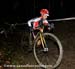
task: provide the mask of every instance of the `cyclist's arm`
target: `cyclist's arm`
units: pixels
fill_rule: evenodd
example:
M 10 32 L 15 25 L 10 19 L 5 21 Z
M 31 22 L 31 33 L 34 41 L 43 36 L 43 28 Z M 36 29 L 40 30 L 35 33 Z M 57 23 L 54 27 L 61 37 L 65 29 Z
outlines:
M 50 28 L 50 30 L 55 28 L 54 25 L 54 23 L 48 23 L 47 26 L 49 30 Z
M 50 27 L 50 25 L 47 20 L 44 20 L 43 22 L 44 26 Z
M 34 31 L 35 29 L 39 29 L 39 22 L 40 18 L 35 18 L 33 23 L 33 27 Z
M 35 21 L 32 19 L 28 21 L 28 26 L 31 27 L 32 27 L 32 24 L 31 23 Z
M 32 25 L 32 21 L 33 23 L 34 24 L 35 24 L 41 19 L 37 18 L 34 18 L 28 21 L 28 26 L 31 27 Z M 34 26 L 35 26 L 36 25 L 34 25 Z

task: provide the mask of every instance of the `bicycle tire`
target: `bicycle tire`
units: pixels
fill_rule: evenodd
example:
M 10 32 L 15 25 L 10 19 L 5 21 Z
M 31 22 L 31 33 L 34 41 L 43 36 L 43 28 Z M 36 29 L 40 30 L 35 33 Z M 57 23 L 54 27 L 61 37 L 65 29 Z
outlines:
M 53 38 L 54 38 L 58 45 L 59 51 L 59 55 L 57 60 L 55 64 L 50 67 L 53 69 L 54 69 L 60 65 L 63 55 L 63 50 L 62 45 L 60 41 L 57 37 L 58 36 L 53 35 L 55 34 L 49 33 L 45 33 L 42 35 L 48 35 Z M 37 34 L 37 36 L 38 38 L 36 39 L 34 43 L 34 49 L 33 50 L 35 59 L 40 66 L 41 67 L 45 68 L 46 69 L 47 69 L 46 65 L 45 65 L 42 63 L 41 62 L 37 56 L 36 51 L 36 43 L 38 39 L 39 38 Z

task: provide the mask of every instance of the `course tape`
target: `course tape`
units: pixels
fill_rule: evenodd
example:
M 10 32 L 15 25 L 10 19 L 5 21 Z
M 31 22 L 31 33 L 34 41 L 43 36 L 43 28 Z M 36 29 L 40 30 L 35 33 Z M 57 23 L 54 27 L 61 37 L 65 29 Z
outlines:
M 75 17 L 71 17 L 69 18 L 65 18 L 59 19 L 47 20 L 50 21 L 60 21 L 71 20 L 75 20 Z

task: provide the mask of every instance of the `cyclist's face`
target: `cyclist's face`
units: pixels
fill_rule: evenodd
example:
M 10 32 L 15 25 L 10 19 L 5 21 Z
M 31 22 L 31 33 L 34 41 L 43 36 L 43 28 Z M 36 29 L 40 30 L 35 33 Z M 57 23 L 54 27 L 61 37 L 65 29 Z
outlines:
M 41 16 L 44 18 L 42 19 L 47 19 L 48 16 L 46 15 Z

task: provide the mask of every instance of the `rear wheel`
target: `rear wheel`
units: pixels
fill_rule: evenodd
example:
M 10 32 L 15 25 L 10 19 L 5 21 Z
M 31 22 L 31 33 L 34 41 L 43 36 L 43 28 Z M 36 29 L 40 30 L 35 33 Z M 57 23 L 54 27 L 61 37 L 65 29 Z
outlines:
M 37 62 L 40 66 L 40 67 L 48 69 L 49 67 L 49 69 L 52 68 L 56 68 L 60 63 L 62 59 L 63 54 L 63 50 L 62 45 L 60 41 L 54 34 L 50 33 L 44 33 L 44 37 L 46 42 L 47 47 L 45 47 L 49 50 L 45 52 L 44 51 L 42 45 L 42 44 L 39 46 L 37 46 L 37 43 L 40 37 L 37 37 L 36 41 L 35 39 L 34 48 L 34 56 Z

